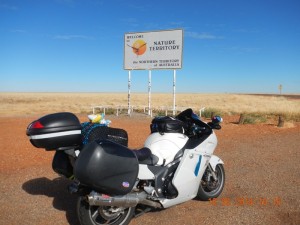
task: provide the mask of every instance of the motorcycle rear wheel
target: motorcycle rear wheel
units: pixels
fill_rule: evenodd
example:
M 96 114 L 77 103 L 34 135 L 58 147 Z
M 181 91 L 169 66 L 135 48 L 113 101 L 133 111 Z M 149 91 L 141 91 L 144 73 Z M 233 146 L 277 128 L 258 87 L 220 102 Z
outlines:
M 124 207 L 102 206 L 92 206 L 88 204 L 84 197 L 79 197 L 77 203 L 77 214 L 81 225 L 100 225 L 104 224 L 113 225 L 128 225 L 133 216 L 135 211 L 135 207 L 123 208 Z
M 224 166 L 221 164 L 217 164 L 215 169 L 215 173 L 217 177 L 217 181 L 214 180 L 211 174 L 211 172 L 209 168 L 207 168 L 204 174 L 198 189 L 197 197 L 196 198 L 203 201 L 207 201 L 211 199 L 216 198 L 220 195 L 223 190 L 225 182 L 225 173 Z

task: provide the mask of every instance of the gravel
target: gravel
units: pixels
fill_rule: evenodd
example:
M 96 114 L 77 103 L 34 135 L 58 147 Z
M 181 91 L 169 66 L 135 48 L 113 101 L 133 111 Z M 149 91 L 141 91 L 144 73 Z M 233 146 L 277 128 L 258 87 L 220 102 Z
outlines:
M 219 145 L 215 152 L 225 163 L 226 182 L 224 190 L 220 197 L 213 201 L 204 202 L 193 200 L 167 209 L 153 211 L 133 219 L 130 225 L 173 224 L 171 225 L 213 224 L 300 224 L 300 150 L 299 146 L 300 140 L 300 123 L 284 128 L 278 128 L 273 124 L 247 125 L 235 125 L 235 119 L 228 118 L 223 125 L 223 129 L 216 131 L 218 137 Z M 79 225 L 76 214 L 76 196 L 68 193 L 66 189 L 69 181 L 60 177 L 52 171 L 51 162 L 54 152 L 47 152 L 41 149 L 37 149 L 32 146 L 25 134 L 26 126 L 37 117 L 20 117 L 16 118 L 8 117 L 0 117 L 0 194 L 0 224 L 66 224 Z M 149 132 L 150 118 L 144 118 L 112 117 L 112 126 L 122 128 L 129 132 L 129 147 L 134 148 L 141 147 Z

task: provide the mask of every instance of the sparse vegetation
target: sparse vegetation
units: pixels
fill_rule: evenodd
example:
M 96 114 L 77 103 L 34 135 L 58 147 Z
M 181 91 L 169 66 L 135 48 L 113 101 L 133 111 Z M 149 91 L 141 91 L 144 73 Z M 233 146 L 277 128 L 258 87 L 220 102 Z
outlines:
M 286 121 L 295 121 L 300 122 L 300 97 L 288 98 L 283 95 L 274 96 L 231 94 L 189 94 L 177 93 L 176 98 L 177 110 L 191 107 L 197 114 L 201 108 L 205 107 L 201 117 L 210 118 L 212 114 L 224 116 L 224 115 L 243 114 L 247 115 L 246 123 L 260 123 L 272 119 L 276 119 L 280 115 L 284 116 Z M 128 103 L 127 93 L 0 93 L 0 115 L 26 115 L 51 113 L 61 111 L 67 111 L 75 113 L 82 113 L 87 114 L 92 113 L 92 106 L 107 106 L 106 114 L 116 114 L 116 107 L 120 106 L 124 107 L 120 113 L 125 113 Z M 172 107 L 173 101 L 172 94 L 166 94 L 152 93 L 152 103 L 153 115 L 165 115 L 166 107 L 168 110 L 168 115 L 172 115 Z M 134 112 L 139 112 L 144 113 L 144 107 L 148 105 L 148 93 L 132 93 L 131 98 L 131 105 L 134 106 Z
M 260 114 L 247 114 L 246 116 L 245 114 L 244 123 L 245 124 L 250 124 L 263 123 L 267 121 L 267 119 L 266 115 Z

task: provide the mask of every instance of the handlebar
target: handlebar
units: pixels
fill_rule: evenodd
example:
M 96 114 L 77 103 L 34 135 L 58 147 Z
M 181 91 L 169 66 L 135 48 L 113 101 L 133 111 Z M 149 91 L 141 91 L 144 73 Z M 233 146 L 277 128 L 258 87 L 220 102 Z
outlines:
M 221 126 L 218 124 L 222 122 L 222 118 L 220 116 L 216 116 L 212 118 L 212 122 L 206 123 L 200 120 L 200 118 L 194 113 L 193 113 L 192 109 L 187 109 L 185 110 L 176 116 L 176 118 L 186 123 L 187 125 L 188 130 L 187 132 L 189 136 L 193 136 L 197 135 L 208 134 L 212 133 L 212 129 L 221 129 Z

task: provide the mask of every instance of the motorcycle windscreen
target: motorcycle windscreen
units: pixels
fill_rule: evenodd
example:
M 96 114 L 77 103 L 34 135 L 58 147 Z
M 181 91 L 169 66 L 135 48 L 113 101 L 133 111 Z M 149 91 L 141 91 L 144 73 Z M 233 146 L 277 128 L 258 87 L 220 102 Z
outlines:
M 99 140 L 87 144 L 80 153 L 75 165 L 74 172 L 75 177 L 83 184 L 86 185 L 96 191 L 102 193 L 109 195 L 124 195 L 130 192 L 134 186 L 138 175 L 139 166 L 138 161 L 133 151 L 122 145 L 106 140 Z

